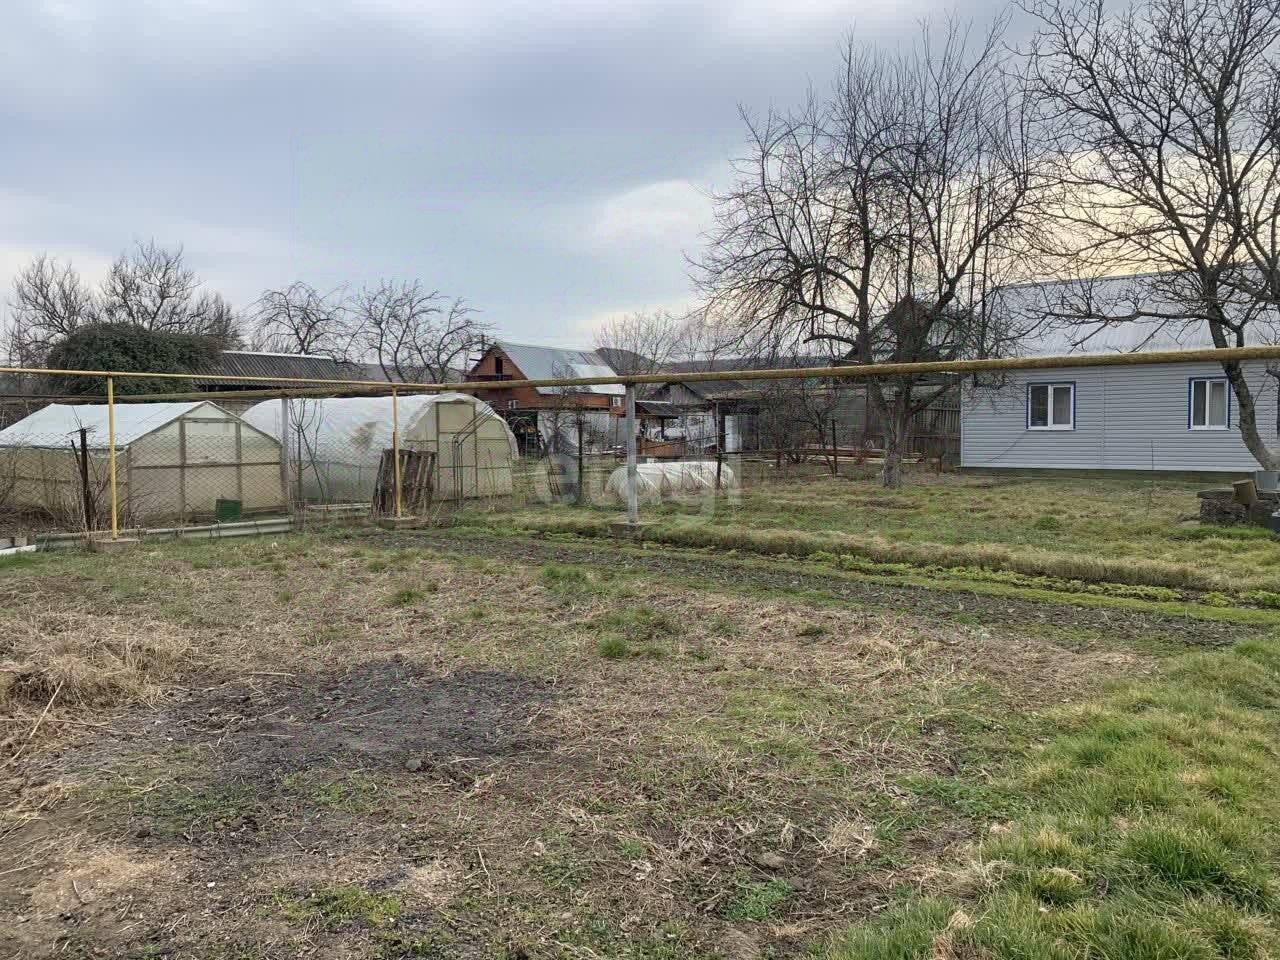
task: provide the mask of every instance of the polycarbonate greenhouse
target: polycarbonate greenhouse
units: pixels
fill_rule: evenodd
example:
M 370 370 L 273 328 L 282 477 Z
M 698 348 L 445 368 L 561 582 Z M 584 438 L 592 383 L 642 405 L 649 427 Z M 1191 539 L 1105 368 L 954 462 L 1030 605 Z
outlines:
M 263 432 L 281 437 L 287 408 L 290 475 L 303 500 L 322 503 L 371 502 L 383 453 L 392 447 L 393 410 L 391 397 L 357 397 L 353 398 L 272 400 L 257 404 L 244 413 L 245 421 Z M 512 464 L 517 455 L 516 439 L 505 422 L 485 402 L 460 392 L 429 395 L 413 394 L 397 398 L 401 448 L 435 453 L 434 496 L 436 500 L 456 500 L 512 494 Z
M 253 427 L 213 402 L 116 403 L 114 408 L 118 503 L 123 522 L 214 516 L 220 500 L 239 503 L 236 513 L 279 512 L 286 508 L 281 469 L 281 446 L 276 438 Z M 0 480 L 6 491 L 6 501 L 17 507 L 44 511 L 76 523 L 84 518 L 84 480 L 78 452 L 82 427 L 86 432 L 89 488 L 100 519 L 106 520 L 108 460 L 108 411 L 104 404 L 51 404 L 0 431 Z

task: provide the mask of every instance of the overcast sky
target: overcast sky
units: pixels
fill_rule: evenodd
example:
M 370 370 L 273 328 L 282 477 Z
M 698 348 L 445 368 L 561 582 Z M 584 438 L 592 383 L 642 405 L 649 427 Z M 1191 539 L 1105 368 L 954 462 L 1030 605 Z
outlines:
M 526 3 L 473 0 L 0 0 L 0 283 L 7 301 L 13 272 L 39 251 L 70 259 L 95 278 L 115 254 L 140 238 L 184 245 L 192 267 L 241 307 L 265 288 L 301 279 L 320 286 L 412 277 L 473 302 L 505 337 L 533 342 L 588 345 L 601 318 L 640 308 L 678 308 L 692 302 L 686 262 L 709 223 L 709 191 L 726 182 L 729 161 L 743 144 L 738 104 L 757 111 L 798 100 L 811 80 L 826 86 L 849 28 L 867 42 L 894 42 L 920 17 L 955 8 L 932 0 L 689 0 L 669 3 L 546 0 Z

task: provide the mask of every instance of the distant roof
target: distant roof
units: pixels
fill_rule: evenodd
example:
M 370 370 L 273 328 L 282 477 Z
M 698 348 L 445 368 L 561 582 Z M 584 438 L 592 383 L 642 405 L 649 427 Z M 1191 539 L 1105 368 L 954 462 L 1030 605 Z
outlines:
M 640 353 L 625 348 L 615 347 L 598 347 L 595 352 L 609 365 L 617 372 L 647 372 L 654 367 L 654 361 Z
M 566 349 L 514 343 L 507 341 L 495 341 L 494 346 L 502 350 L 528 379 L 551 379 L 563 377 L 595 378 L 617 376 L 616 372 L 598 352 Z M 586 392 L 613 395 L 622 395 L 626 389 L 620 384 L 607 384 L 584 387 Z M 538 387 L 538 392 L 544 394 L 560 394 L 564 389 L 553 387 Z
M 1177 281 L 1178 274 L 1148 273 L 1083 280 L 1059 280 L 1009 285 L 994 293 L 996 306 L 1011 323 L 1024 324 L 1028 330 L 1017 352 L 1025 356 L 1047 356 L 1079 354 L 1127 353 L 1214 347 L 1208 324 L 1200 318 L 1179 319 L 1182 308 L 1170 295 L 1168 287 Z M 1136 303 L 1145 311 L 1175 317 L 1175 319 L 1134 319 L 1110 323 L 1071 321 L 1056 315 L 1069 314 L 1085 304 L 1097 313 L 1123 315 L 1131 311 Z M 1275 331 L 1258 324 L 1256 332 L 1260 342 L 1276 342 Z M 1226 304 L 1228 316 L 1241 309 L 1236 305 Z
M 0 446 L 66 447 L 82 428 L 87 428 L 89 441 L 96 449 L 108 444 L 107 408 L 105 404 L 50 404 L 0 431 Z M 208 401 L 115 404 L 115 439 L 117 448 L 125 449 L 133 442 L 199 407 L 216 405 Z
M 342 361 L 328 356 L 260 351 L 225 350 L 220 352 L 217 362 L 192 378 L 205 387 L 218 381 L 219 376 L 241 376 L 279 378 L 283 381 L 296 379 L 339 380 L 370 380 L 383 381 L 387 380 L 377 365 Z M 267 386 L 271 384 L 245 384 L 246 387 Z
M 663 370 L 677 372 L 727 371 L 738 370 L 785 369 L 796 369 L 827 366 L 833 362 L 831 356 L 815 354 L 810 355 L 760 356 L 747 356 L 681 361 L 665 364 Z

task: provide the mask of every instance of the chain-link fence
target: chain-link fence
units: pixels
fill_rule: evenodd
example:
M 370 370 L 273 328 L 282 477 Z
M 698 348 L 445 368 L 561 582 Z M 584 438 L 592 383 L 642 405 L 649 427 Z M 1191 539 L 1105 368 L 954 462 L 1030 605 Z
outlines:
M 1184 363 L 1161 379 L 1173 393 L 1146 420 L 1169 419 L 1169 448 L 1191 448 L 1197 459 L 1152 456 L 1149 469 L 1182 469 L 1183 460 L 1221 471 L 1247 468 L 1251 455 L 1229 423 L 1218 433 L 1194 430 L 1196 412 L 1182 410 L 1175 395 L 1189 376 L 1215 383 L 1224 352 L 1193 351 L 1135 358 L 1053 358 L 890 366 L 883 372 L 841 368 L 694 374 L 467 383 L 445 386 L 298 379 L 264 385 L 261 377 L 222 377 L 206 390 L 197 376 L 4 371 L 0 395 L 0 550 L 7 538 L 197 531 L 219 536 L 281 522 L 290 527 L 554 505 L 623 513 L 632 521 L 656 504 L 685 500 L 706 507 L 802 477 L 870 478 L 889 460 L 940 473 L 960 459 L 962 408 L 972 418 L 975 464 L 1054 464 L 1107 431 L 1129 427 L 1092 417 L 1097 367 Z M 885 421 L 885 398 L 904 369 L 913 371 L 922 396 L 893 427 Z M 960 379 L 965 368 L 1055 370 L 971 384 L 962 407 Z M 1233 353 L 1268 361 L 1280 348 L 1251 348 Z M 1063 409 L 1049 414 L 1036 386 Z M 585 388 L 603 383 L 616 385 L 604 392 Z M 890 378 L 871 388 L 871 374 Z M 1064 377 L 1066 367 L 1089 368 Z M 1205 399 L 1204 422 L 1214 414 Z
M 348 523 L 386 516 L 436 516 L 453 510 L 555 504 L 617 510 L 626 506 L 629 482 L 626 464 L 628 425 L 625 405 L 593 406 L 589 394 L 555 396 L 536 407 L 489 406 L 481 393 L 416 392 L 412 386 L 292 384 L 287 388 L 199 391 L 199 381 L 66 376 L 10 373 L 0 405 L 0 536 L 221 529 L 269 518 L 288 518 L 291 524 Z M 792 385 L 716 397 L 673 397 L 672 390 L 639 389 L 634 404 L 637 500 L 644 504 L 815 474 L 849 472 L 875 461 L 883 445 L 881 427 L 863 390 L 810 384 L 801 390 Z M 958 435 L 958 407 L 941 404 L 913 419 L 910 456 L 945 462 Z

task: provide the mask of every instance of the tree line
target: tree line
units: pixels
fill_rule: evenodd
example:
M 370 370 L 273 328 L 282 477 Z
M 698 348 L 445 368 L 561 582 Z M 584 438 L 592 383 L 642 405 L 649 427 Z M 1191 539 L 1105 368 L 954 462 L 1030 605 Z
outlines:
M 186 262 L 182 247 L 142 241 L 114 261 L 99 285 L 90 285 L 71 263 L 46 255 L 38 256 L 15 276 L 4 331 L 4 347 L 12 366 L 181 372 L 208 368 L 220 350 L 238 348 L 325 356 L 339 361 L 373 364 L 386 379 L 404 381 L 445 380 L 462 369 L 489 329 L 477 312 L 461 298 L 447 296 L 417 280 L 383 280 L 356 289 L 341 287 L 323 292 L 303 282 L 265 291 L 249 308 L 237 312 L 225 298 L 209 289 Z M 100 385 L 76 382 L 62 384 L 68 392 L 98 392 Z

